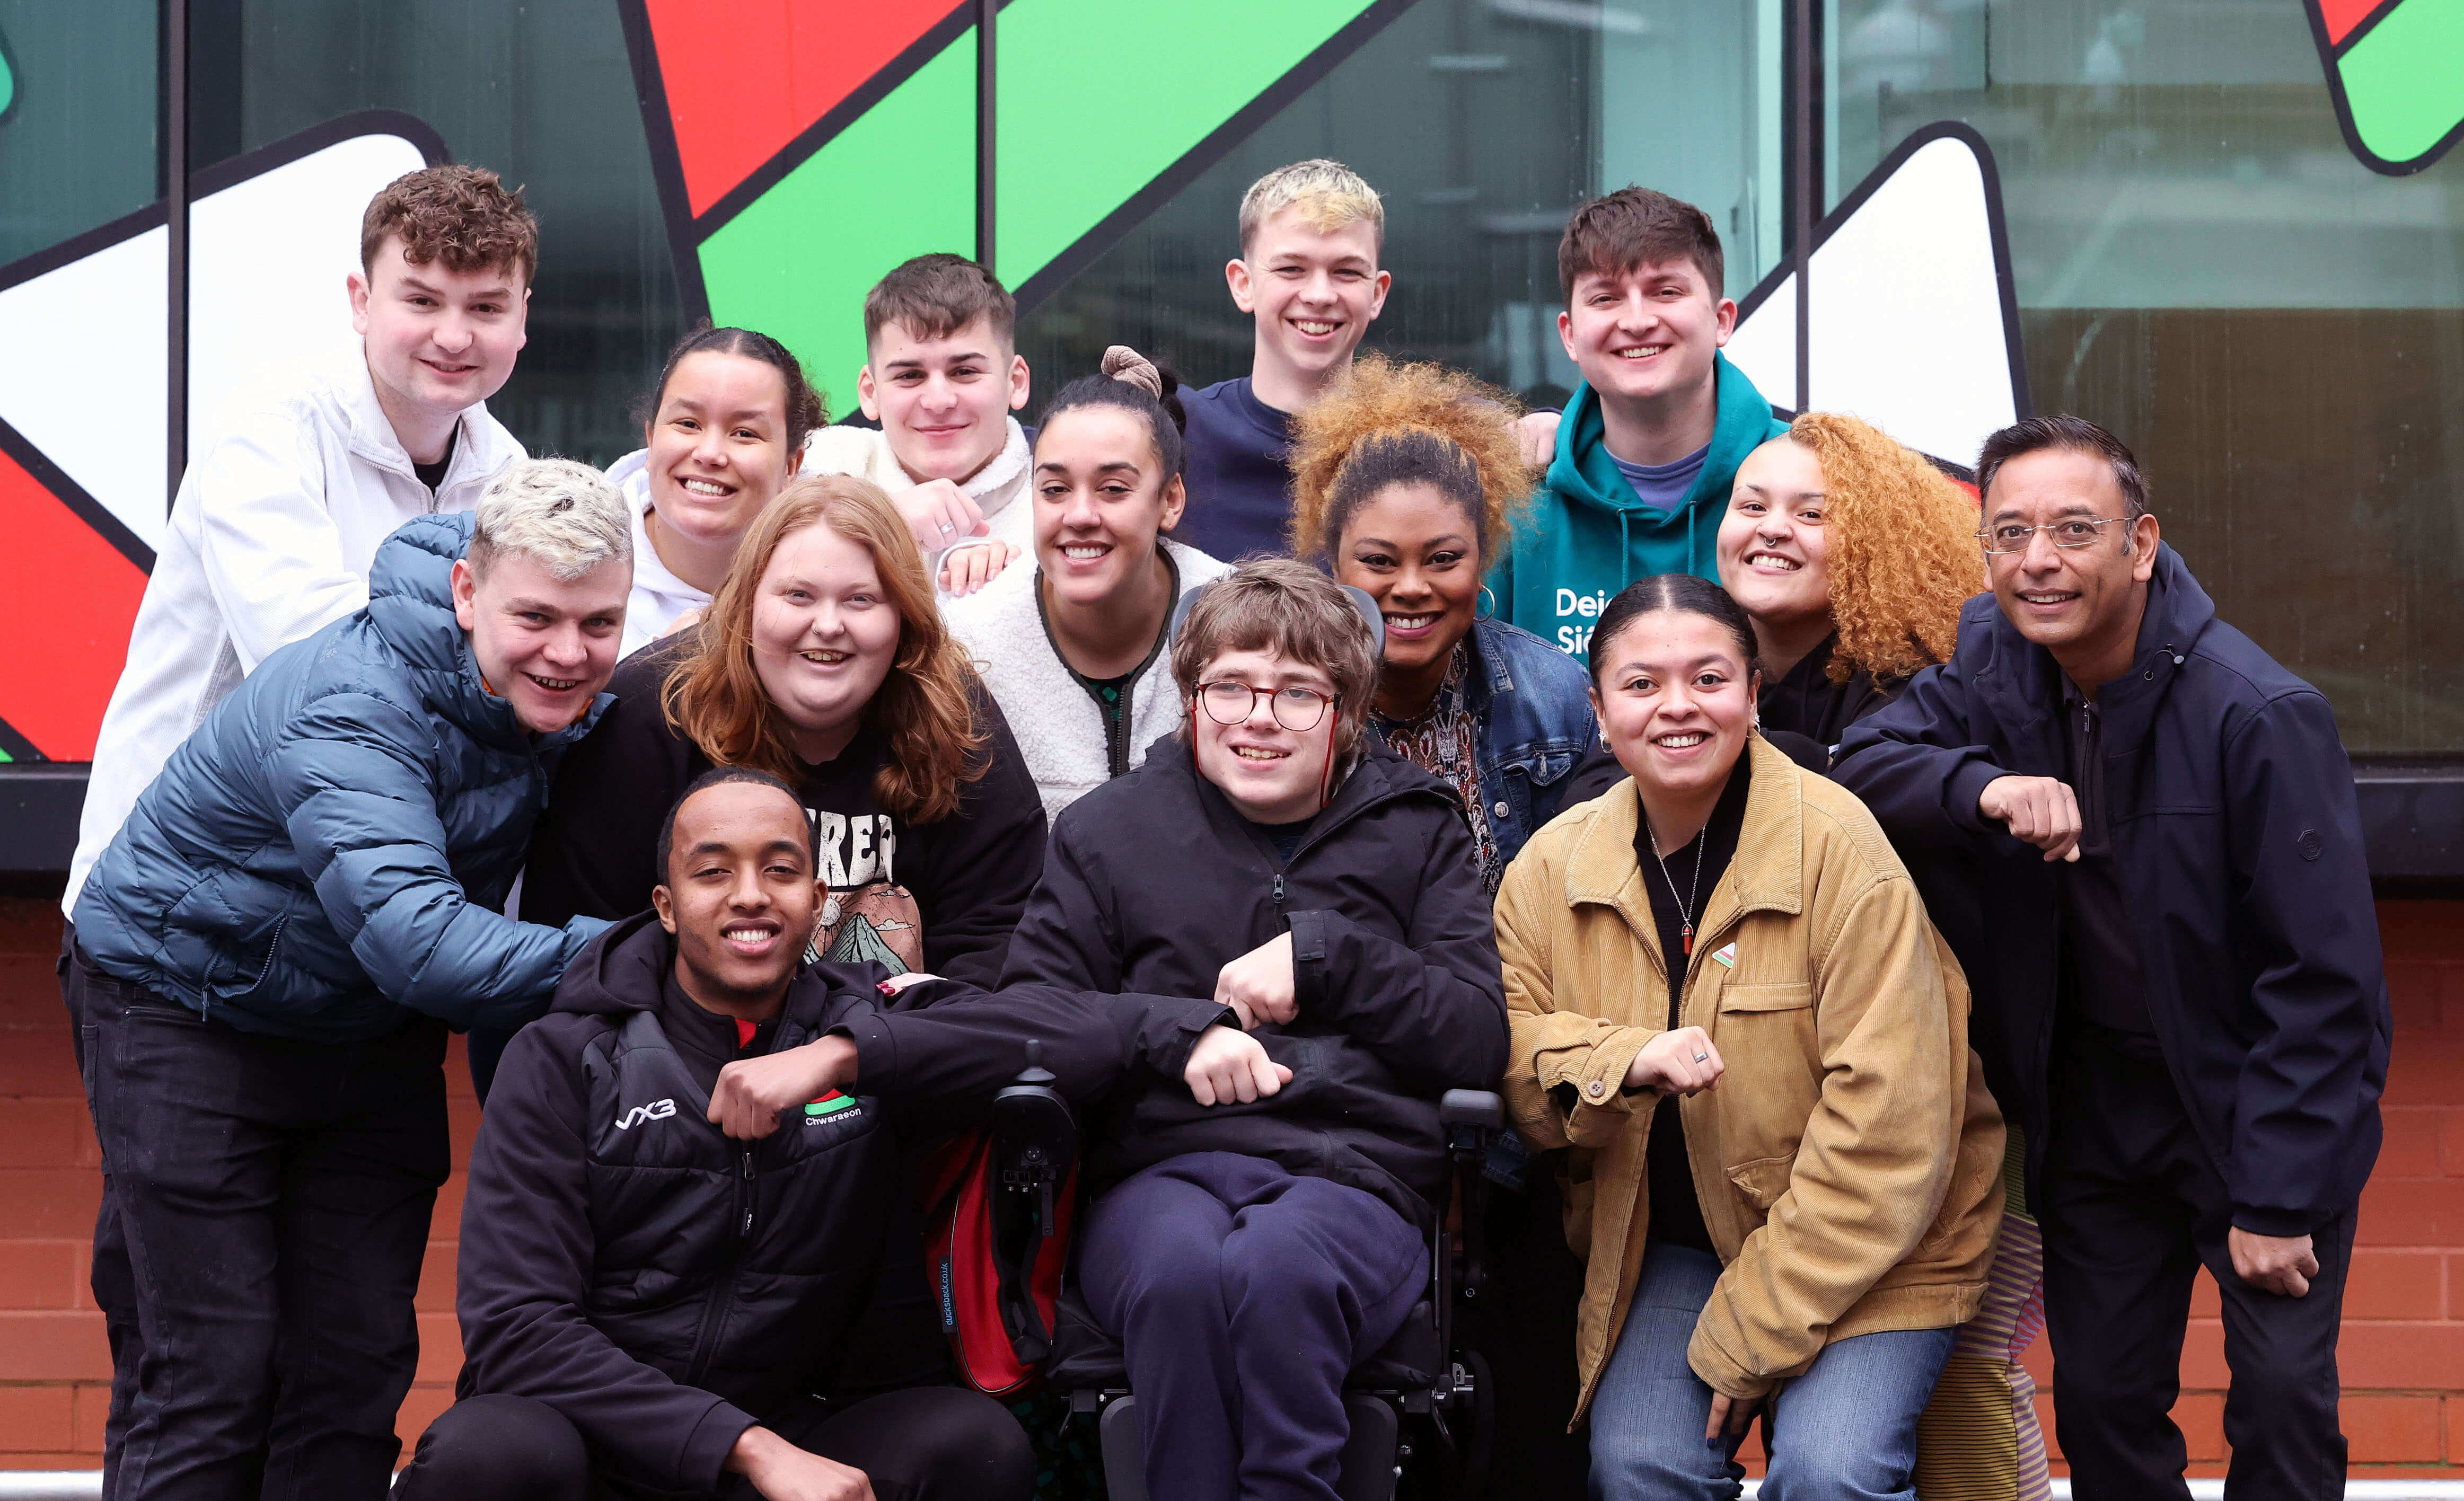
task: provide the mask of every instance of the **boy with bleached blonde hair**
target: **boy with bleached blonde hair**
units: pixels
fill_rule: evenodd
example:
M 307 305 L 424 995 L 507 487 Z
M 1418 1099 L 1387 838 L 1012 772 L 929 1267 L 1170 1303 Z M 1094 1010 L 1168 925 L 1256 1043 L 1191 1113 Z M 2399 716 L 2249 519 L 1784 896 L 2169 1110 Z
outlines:
M 1244 194 L 1239 216 L 1240 254 L 1224 268 L 1232 299 L 1256 323 L 1251 374 L 1182 394 L 1188 416 L 1187 510 L 1173 533 L 1175 539 L 1226 561 L 1256 554 L 1283 554 L 1289 514 L 1289 424 L 1349 368 L 1363 335 L 1383 308 L 1393 278 L 1380 265 L 1385 228 L 1383 203 L 1367 182 L 1340 163 L 1317 158 L 1280 168 L 1260 178 Z

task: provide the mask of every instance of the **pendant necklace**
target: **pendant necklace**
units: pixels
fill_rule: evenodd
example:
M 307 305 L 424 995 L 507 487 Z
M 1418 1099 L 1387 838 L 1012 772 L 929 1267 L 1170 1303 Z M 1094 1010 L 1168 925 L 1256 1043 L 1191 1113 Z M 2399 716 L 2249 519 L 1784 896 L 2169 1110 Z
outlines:
M 1678 901 L 1682 920 L 1681 936 L 1683 956 L 1690 957 L 1694 942 L 1694 925 L 1691 913 L 1695 896 L 1699 893 L 1699 880 L 1707 835 L 1708 819 L 1698 834 L 1696 859 L 1689 881 L 1687 898 L 1678 900 L 1664 859 L 1658 847 L 1656 834 L 1649 830 L 1647 814 L 1644 819 L 1646 837 L 1673 899 Z

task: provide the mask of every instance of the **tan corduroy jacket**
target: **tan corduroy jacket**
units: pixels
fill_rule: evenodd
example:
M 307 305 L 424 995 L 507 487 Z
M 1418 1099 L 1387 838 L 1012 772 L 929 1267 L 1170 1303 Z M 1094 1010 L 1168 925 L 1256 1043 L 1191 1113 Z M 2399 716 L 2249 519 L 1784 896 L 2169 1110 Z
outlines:
M 2002 1207 L 2003 1121 L 1968 1043 L 1969 993 L 1962 973 L 1873 817 L 1850 793 L 1795 766 L 1757 736 L 1738 848 L 1700 916 L 1680 1017 L 1710 1033 L 1726 1067 L 1716 1087 L 1679 1102 L 1701 1214 L 1725 1270 L 1694 1330 L 1688 1361 L 1705 1382 L 1735 1399 L 1756 1399 L 1809 1365 L 1829 1339 L 1880 1331 L 1945 1327 L 1964 1321 L 1979 1307 Z M 1539 1149 L 1572 1147 L 1565 1168 L 1568 1239 L 1589 1261 L 1578 1325 L 1579 1415 L 1589 1403 L 1635 1294 L 1649 1222 L 1644 1164 L 1656 1093 L 1622 1091 L 1627 1067 L 1667 1019 L 1667 973 L 1634 846 L 1639 802 L 1630 781 L 1561 816 L 1533 838 L 1506 874 L 1495 911 L 1513 1035 L 1505 1091 L 1518 1129 Z

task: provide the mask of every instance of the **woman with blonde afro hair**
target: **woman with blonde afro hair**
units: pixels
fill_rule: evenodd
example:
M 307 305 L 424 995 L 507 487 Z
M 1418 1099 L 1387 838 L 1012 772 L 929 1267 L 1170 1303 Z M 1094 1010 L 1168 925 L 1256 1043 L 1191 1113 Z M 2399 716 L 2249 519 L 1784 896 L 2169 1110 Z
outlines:
M 1397 363 L 1371 355 L 1294 423 L 1292 549 L 1372 597 L 1383 618 L 1384 639 L 1379 679 L 1367 713 L 1368 727 L 1386 746 L 1438 777 L 1462 798 L 1474 832 L 1484 881 L 1490 893 L 1526 838 L 1558 812 L 1566 772 L 1598 741 L 1583 669 L 1539 638 L 1488 617 L 1495 602 L 1481 581 L 1530 495 L 1534 474 L 1522 458 L 1511 398 L 1466 376 L 1431 363 Z
M 1848 725 L 1883 706 L 1915 672 L 1949 658 L 1963 602 L 1984 589 L 1973 500 L 1927 460 L 1853 415 L 1816 412 L 1802 415 L 1741 464 L 1715 549 L 1721 581 L 1755 621 L 1765 686 L 1758 702 L 1764 729 L 1805 734 L 1826 750 L 1836 745 Z

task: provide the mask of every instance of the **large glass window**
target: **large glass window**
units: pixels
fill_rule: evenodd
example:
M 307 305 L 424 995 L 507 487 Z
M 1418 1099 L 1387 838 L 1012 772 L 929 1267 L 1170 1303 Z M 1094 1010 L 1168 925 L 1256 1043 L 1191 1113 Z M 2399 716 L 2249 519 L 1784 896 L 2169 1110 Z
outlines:
M 1991 143 L 1999 167 L 2035 408 L 2079 413 L 2114 428 L 2142 458 L 2163 526 L 2231 621 L 2329 694 L 2354 751 L 2400 755 L 2464 749 L 2464 153 L 2403 178 L 2370 171 L 2346 147 L 2303 7 L 2289 0 L 2137 0 L 2059 5 L 2004 0 L 1831 0 L 1826 17 L 1825 161 L 1835 203 L 1909 133 L 1938 119 L 1966 120 Z
M 0 0 L 0 265 L 11 263 L 146 207 L 160 196 L 157 133 L 160 115 L 158 0 Z
M 490 406 L 532 449 L 605 464 L 641 444 L 629 413 L 685 322 L 617 6 L 610 0 L 530 0 L 525 5 L 482 6 L 441 0 L 190 0 L 198 38 L 225 37 L 230 67 L 195 70 L 194 151 L 199 168 L 352 111 L 388 107 L 416 115 L 439 132 L 454 159 L 488 165 L 523 189 L 541 225 L 541 265 L 529 314 L 529 340 L 514 378 Z

